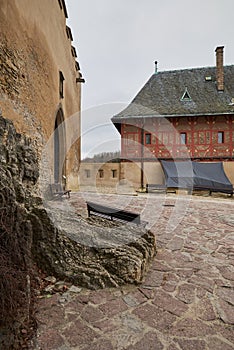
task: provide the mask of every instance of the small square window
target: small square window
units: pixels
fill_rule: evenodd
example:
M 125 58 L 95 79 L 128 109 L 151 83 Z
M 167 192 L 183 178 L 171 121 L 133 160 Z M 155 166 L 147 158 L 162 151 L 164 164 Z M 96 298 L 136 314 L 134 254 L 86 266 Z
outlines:
M 117 170 L 116 169 L 112 169 L 112 178 L 117 178 Z
M 151 144 L 151 135 L 152 134 L 149 133 L 145 134 L 145 144 Z
M 104 170 L 103 169 L 99 169 L 99 178 L 104 178 Z
M 90 169 L 85 169 L 86 178 L 90 178 L 91 174 Z
M 225 132 L 221 131 L 219 132 L 218 133 L 218 143 L 221 143 L 219 144 L 224 143 L 224 133 Z
M 180 133 L 180 140 L 181 144 L 186 144 L 187 142 L 187 134 L 185 132 L 181 132 L 183 133 Z

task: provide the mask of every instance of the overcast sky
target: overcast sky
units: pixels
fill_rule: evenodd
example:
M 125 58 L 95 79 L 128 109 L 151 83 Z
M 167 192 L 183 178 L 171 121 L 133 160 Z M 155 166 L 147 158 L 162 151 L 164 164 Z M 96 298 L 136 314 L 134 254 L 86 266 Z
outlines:
M 234 0 L 114 0 L 66 0 L 68 15 L 67 23 L 71 27 L 74 39 L 73 44 L 76 48 L 82 74 L 86 81 L 82 86 L 82 127 L 84 136 L 82 144 L 83 156 L 97 153 L 103 150 L 114 150 L 120 148 L 118 133 L 110 123 L 110 118 L 130 102 L 154 72 L 154 61 L 158 60 L 158 71 L 209 66 L 215 66 L 215 48 L 220 45 L 224 46 L 224 64 L 234 64 L 234 26 L 233 22 L 234 6 Z

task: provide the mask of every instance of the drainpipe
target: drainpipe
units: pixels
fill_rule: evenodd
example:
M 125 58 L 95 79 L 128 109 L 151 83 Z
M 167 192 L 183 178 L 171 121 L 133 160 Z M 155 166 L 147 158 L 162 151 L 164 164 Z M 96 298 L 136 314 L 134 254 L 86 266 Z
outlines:
M 144 121 L 144 117 L 143 120 L 141 131 L 141 189 L 143 192 L 144 188 L 144 126 L 145 122 Z
M 158 63 L 159 62 L 155 61 L 155 74 L 159 73 L 158 72 Z

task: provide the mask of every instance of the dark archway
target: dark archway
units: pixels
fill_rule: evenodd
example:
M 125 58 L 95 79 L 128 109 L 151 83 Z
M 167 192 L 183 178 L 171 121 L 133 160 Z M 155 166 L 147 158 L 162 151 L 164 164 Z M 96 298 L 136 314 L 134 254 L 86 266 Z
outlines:
M 66 143 L 65 128 L 63 112 L 61 108 L 60 108 L 57 113 L 55 121 L 54 132 L 54 182 L 57 183 L 64 183 L 65 181 L 63 180 L 66 175 L 66 166 L 65 162 L 66 158 Z

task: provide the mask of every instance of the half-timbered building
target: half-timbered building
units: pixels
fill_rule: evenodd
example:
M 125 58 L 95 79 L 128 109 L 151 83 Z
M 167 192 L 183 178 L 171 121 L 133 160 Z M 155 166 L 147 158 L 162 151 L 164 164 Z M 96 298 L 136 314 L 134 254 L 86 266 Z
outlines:
M 223 46 L 216 47 L 216 66 L 159 72 L 157 68 L 157 62 L 155 62 L 155 72 L 126 109 L 113 117 L 112 121 L 121 135 L 121 157 L 127 159 L 137 162 L 154 162 L 160 160 L 178 160 L 189 159 L 197 161 L 215 162 L 213 161 L 233 162 L 234 158 L 234 65 L 223 66 Z M 229 173 L 234 171 L 234 167 L 229 167 Z

